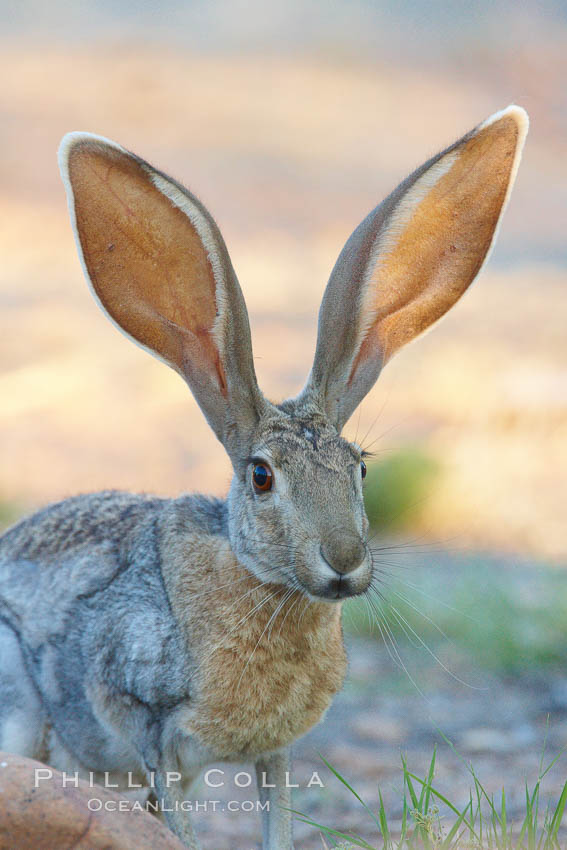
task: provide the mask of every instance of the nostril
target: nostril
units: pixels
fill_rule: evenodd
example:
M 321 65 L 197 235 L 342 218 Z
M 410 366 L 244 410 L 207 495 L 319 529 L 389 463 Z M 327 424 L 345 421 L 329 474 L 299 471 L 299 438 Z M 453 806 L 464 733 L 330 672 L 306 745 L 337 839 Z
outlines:
M 330 559 L 330 557 L 326 551 L 325 547 L 322 544 L 320 547 L 320 553 L 321 557 L 326 564 L 332 569 L 340 574 L 340 571 L 336 570 Z
M 344 575 L 354 571 L 363 563 L 366 555 L 366 548 L 362 540 L 358 540 L 340 541 L 335 539 L 331 542 L 328 541 L 320 545 L 320 553 L 324 561 L 339 575 Z M 348 545 L 344 544 L 348 541 Z

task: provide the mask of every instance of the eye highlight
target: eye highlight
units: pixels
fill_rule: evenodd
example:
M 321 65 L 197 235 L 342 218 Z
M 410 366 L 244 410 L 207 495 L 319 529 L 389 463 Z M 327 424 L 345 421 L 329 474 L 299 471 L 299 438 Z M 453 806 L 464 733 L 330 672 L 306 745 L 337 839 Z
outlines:
M 363 459 L 360 462 L 361 476 L 362 480 L 366 477 L 367 469 L 366 465 Z
M 273 474 L 269 465 L 264 462 L 257 462 L 253 464 L 252 475 L 252 482 L 255 493 L 261 493 L 270 491 L 273 483 Z

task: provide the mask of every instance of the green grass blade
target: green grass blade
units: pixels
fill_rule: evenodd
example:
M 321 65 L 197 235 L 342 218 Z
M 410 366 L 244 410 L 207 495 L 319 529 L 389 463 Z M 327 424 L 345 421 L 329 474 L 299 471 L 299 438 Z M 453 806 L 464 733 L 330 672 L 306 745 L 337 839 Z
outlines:
M 388 826 L 386 812 L 383 799 L 381 790 L 379 788 L 379 800 L 380 806 L 378 815 L 380 822 L 381 833 L 385 844 L 385 847 L 389 847 L 391 843 L 390 831 Z
M 453 804 L 443 794 L 431 786 L 431 794 L 445 805 L 455 814 L 460 818 L 460 813 L 457 807 Z M 472 821 L 465 821 L 465 823 L 473 835 L 475 840 L 480 844 L 481 842 L 480 836 L 475 831 Z M 407 772 L 408 781 L 413 780 L 421 784 L 422 784 L 426 781 L 421 779 L 416 775 L 409 772 Z
M 567 780 L 564 785 L 549 826 L 549 830 L 548 834 L 552 842 L 558 845 L 558 831 L 562 822 L 567 802 Z
M 469 803 L 461 813 L 459 817 L 441 844 L 440 850 L 450 850 L 452 841 L 463 824 L 467 825 L 465 818 L 470 808 L 472 815 L 472 797 Z
M 362 838 L 355 834 L 347 834 L 315 822 L 307 816 L 297 810 L 289 809 L 285 809 L 296 815 L 298 821 L 305 824 L 313 827 L 327 834 L 339 838 L 365 850 L 377 850 L 377 848 L 369 844 Z
M 414 808 L 419 810 L 419 799 L 412 784 L 411 777 L 420 783 L 424 781 L 409 772 L 405 758 L 402 755 L 402 762 L 404 774 L 404 782 L 409 792 L 412 804 Z
M 432 756 L 426 782 L 422 787 L 422 791 L 420 796 L 419 807 L 423 814 L 427 814 L 429 808 L 431 793 L 431 786 L 433 781 L 435 768 L 437 748 L 435 744 Z
M 402 845 L 404 841 L 406 841 L 407 834 L 408 816 L 408 809 L 407 798 L 404 792 L 402 815 L 401 833 L 400 840 L 400 845 Z
M 502 788 L 501 803 L 501 808 L 500 821 L 502 841 L 501 844 L 503 850 L 507 850 L 508 841 L 507 828 L 507 812 L 506 803 L 505 790 L 506 789 Z
M 375 814 L 355 790 L 339 772 L 319 753 L 320 757 L 326 766 L 333 774 L 353 795 L 359 802 L 370 816 L 382 835 L 380 820 L 379 821 Z
M 565 753 L 567 750 L 567 746 L 562 748 L 558 754 L 547 766 L 542 772 L 540 768 L 539 780 L 544 778 L 557 762 Z

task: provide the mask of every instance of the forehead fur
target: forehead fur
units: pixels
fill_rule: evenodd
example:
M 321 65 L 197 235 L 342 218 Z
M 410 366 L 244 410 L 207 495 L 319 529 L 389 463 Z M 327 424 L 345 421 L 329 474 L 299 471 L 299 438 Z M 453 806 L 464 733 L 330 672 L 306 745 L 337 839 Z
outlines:
M 276 408 L 277 413 L 260 423 L 254 442 L 254 449 L 267 451 L 277 465 L 281 466 L 294 461 L 299 457 L 330 469 L 344 468 L 345 461 L 359 462 L 359 454 L 355 447 L 342 437 L 326 418 L 319 413 L 296 411 L 292 402 L 285 402 Z

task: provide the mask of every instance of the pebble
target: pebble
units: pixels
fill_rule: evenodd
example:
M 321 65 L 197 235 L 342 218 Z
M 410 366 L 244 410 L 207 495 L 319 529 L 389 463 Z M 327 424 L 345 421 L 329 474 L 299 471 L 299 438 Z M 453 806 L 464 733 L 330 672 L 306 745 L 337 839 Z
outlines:
M 535 730 L 528 724 L 523 724 L 512 730 L 505 730 L 491 727 L 469 728 L 462 733 L 460 739 L 460 746 L 468 752 L 488 752 L 503 753 L 514 752 L 535 742 L 536 738 Z
M 351 728 L 353 732 L 361 738 L 365 740 L 401 745 L 408 738 L 408 729 L 406 724 L 401 721 L 391 717 L 382 716 L 377 712 L 361 712 L 351 721 Z
M 554 682 L 550 690 L 550 699 L 552 707 L 557 710 L 567 711 L 567 678 L 562 678 Z

